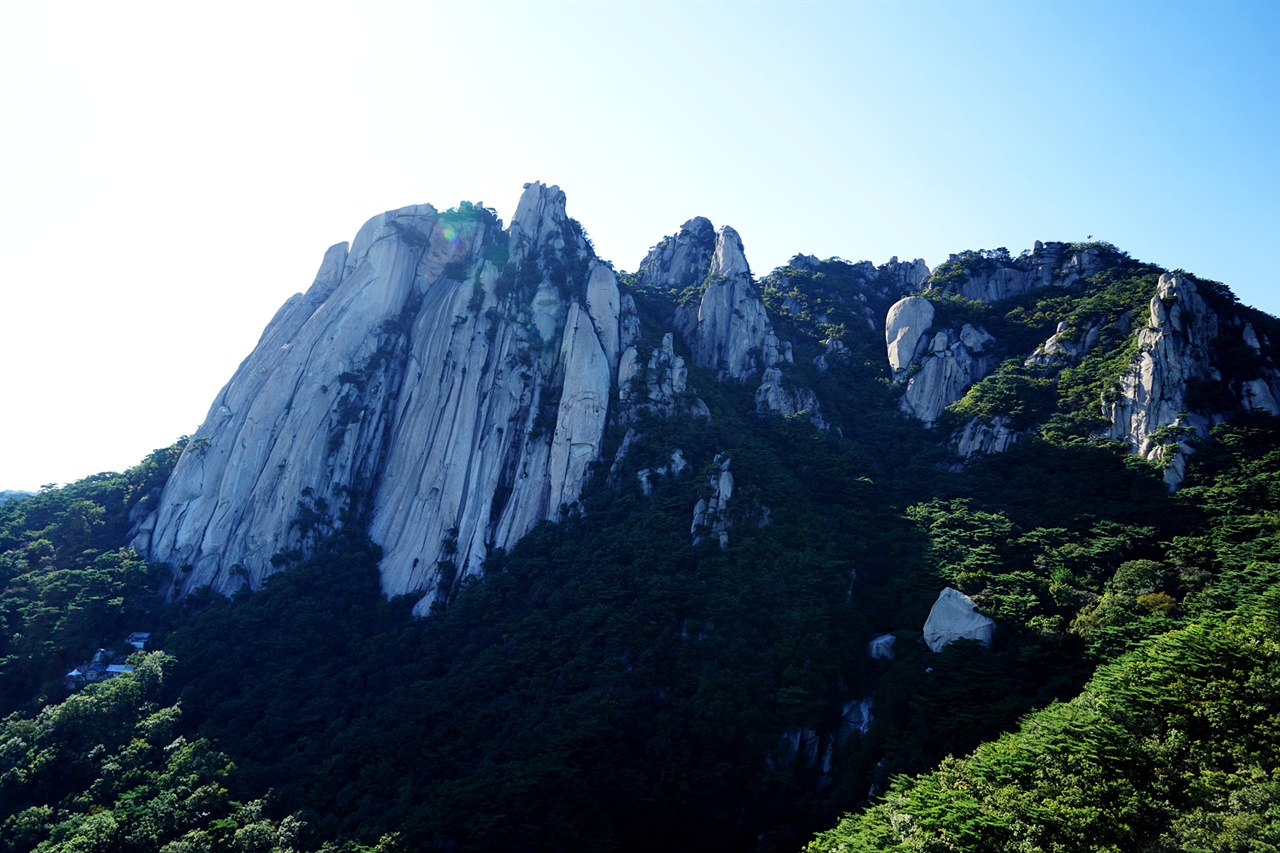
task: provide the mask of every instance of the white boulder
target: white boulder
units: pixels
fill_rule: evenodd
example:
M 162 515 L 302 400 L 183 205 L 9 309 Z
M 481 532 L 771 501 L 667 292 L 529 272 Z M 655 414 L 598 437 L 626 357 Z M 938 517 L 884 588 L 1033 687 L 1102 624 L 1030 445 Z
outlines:
M 924 627 L 924 639 L 930 650 L 937 652 L 956 640 L 965 639 L 977 640 L 985 647 L 990 647 L 995 631 L 995 622 L 977 611 L 974 602 L 967 596 L 948 586 L 941 592 L 931 610 Z

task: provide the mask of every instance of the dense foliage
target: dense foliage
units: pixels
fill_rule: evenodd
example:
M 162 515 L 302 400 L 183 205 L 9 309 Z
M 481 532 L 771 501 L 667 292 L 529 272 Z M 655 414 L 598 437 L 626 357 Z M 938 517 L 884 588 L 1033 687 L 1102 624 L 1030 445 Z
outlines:
M 602 463 L 576 511 L 557 525 L 544 524 L 455 588 L 427 619 L 411 618 L 412 601 L 383 599 L 376 546 L 351 524 L 333 531 L 309 554 L 280 555 L 289 568 L 229 600 L 205 590 L 169 605 L 159 595 L 172 568 L 147 564 L 127 549 L 128 531 L 169 473 L 179 446 L 157 452 L 140 466 L 0 505 L 0 711 L 13 713 L 0 724 L 0 841 L 8 851 L 133 850 L 797 850 L 824 829 L 812 850 L 1269 849 L 1280 791 L 1276 582 L 1280 553 L 1280 430 L 1265 416 L 1221 426 L 1171 496 L 1155 467 L 1089 438 L 1102 399 L 1133 352 L 1132 317 L 1149 302 L 1160 271 L 1105 247 L 1109 268 L 1067 294 L 1056 287 L 987 306 L 948 293 L 968 268 L 1012 262 L 1007 252 L 967 253 L 939 269 L 926 292 L 946 322 L 977 322 L 998 338 L 1002 363 L 931 431 L 900 417 L 874 319 L 896 298 L 886 269 L 834 260 L 781 269 L 760 283 L 780 335 L 795 345 L 788 378 L 815 391 L 831 430 L 816 431 L 806 417 L 757 416 L 752 391 L 690 368 L 690 387 L 712 410 L 711 420 L 640 414 L 628 455 L 614 472 Z M 1000 625 L 992 648 L 959 641 L 934 654 L 919 639 L 929 608 L 944 585 L 965 591 Z M 136 671 L 68 696 L 66 670 L 135 630 L 151 630 L 163 652 L 133 658 Z M 1029 431 L 1008 451 L 959 465 L 944 444 L 951 426 L 998 415 Z M 726 458 L 737 484 L 726 549 L 711 535 L 691 545 L 690 511 Z M 1024 356 L 1060 328 L 1095 335 L 1089 354 L 1069 364 L 1028 364 Z M 639 308 L 645 345 L 656 346 L 676 298 L 624 275 Z M 677 448 L 691 467 L 638 484 L 637 471 L 667 466 Z M 870 658 L 866 642 L 894 635 L 892 660 Z M 611 461 L 625 430 L 617 426 L 603 457 Z M 832 831 L 840 813 L 864 809 Z
M 181 450 L 182 442 L 156 452 L 124 474 L 101 473 L 60 489 L 46 488 L 36 495 L 0 504 L 0 715 L 21 707 L 33 709 L 52 699 L 66 695 L 62 677 L 76 665 L 90 658 L 96 648 L 120 642 L 132 631 L 146 630 L 158 615 L 161 603 L 157 595 L 165 568 L 140 561 L 125 545 L 130 525 L 129 513 L 157 497 Z
M 1280 849 L 1280 430 L 1275 423 L 1218 428 L 1219 444 L 1200 461 L 1198 482 L 1180 492 L 1179 501 L 1210 509 L 1203 534 L 1177 537 L 1165 548 L 1163 562 L 1126 563 L 1107 583 L 1107 591 L 1090 613 L 1092 631 L 1101 623 L 1133 627 L 1147 638 L 1097 671 L 1080 696 L 1027 716 L 1018 729 L 960 759 L 948 758 L 934 773 L 897 779 L 883 801 L 812 842 L 809 851 L 1007 850 L 1084 851 L 1142 849 L 1164 851 L 1252 851 Z M 1166 592 L 1170 573 L 1186 596 L 1178 603 Z

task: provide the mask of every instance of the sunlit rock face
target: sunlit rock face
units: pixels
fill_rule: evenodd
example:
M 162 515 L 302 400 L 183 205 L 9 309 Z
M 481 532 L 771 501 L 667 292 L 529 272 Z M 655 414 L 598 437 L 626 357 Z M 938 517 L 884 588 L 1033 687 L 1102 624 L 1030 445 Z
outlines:
M 901 410 L 928 425 L 932 425 L 948 405 L 961 399 L 969 387 L 992 370 L 996 362 L 985 349 L 995 340 L 982 329 L 966 324 L 958 331 L 947 329 L 939 331 L 930 339 L 915 363 L 918 369 L 909 379 L 901 401 Z
M 911 296 L 900 300 L 891 307 L 886 317 L 885 333 L 888 358 L 895 380 L 904 378 L 910 365 L 922 352 L 927 342 L 925 336 L 932 326 L 935 310 L 931 302 L 923 297 Z
M 167 485 L 157 510 L 140 524 L 134 545 L 151 558 L 178 566 L 172 596 L 206 584 L 223 593 L 258 584 L 289 555 L 335 525 L 358 519 L 383 548 L 382 585 L 386 594 L 422 593 L 422 609 L 466 574 L 477 572 L 490 549 L 509 547 L 540 520 L 553 519 L 574 503 L 599 452 L 623 335 L 617 282 L 611 269 L 596 258 L 578 225 L 566 215 L 564 194 L 555 186 L 528 184 L 509 229 L 488 210 L 468 206 L 442 214 L 426 204 L 390 212 L 370 219 L 352 243 L 331 247 L 310 290 L 287 301 L 213 405 Z
M 1280 415 L 1280 374 L 1271 355 L 1271 342 L 1259 338 L 1252 325 L 1229 313 L 1224 315 L 1211 308 L 1193 280 L 1164 273 L 1160 278 L 1157 294 L 1152 298 L 1146 324 L 1138 333 L 1138 353 L 1122 378 L 1114 400 L 1102 404 L 1102 413 L 1111 424 L 1106 436 L 1127 442 L 1139 456 L 1165 463 L 1165 481 L 1173 488 L 1184 478 L 1186 457 L 1192 452 L 1195 439 L 1205 437 L 1211 425 L 1238 412 L 1259 411 Z M 1196 406 L 1189 393 L 1195 383 L 1214 382 L 1227 392 L 1212 412 Z M 1243 377 L 1224 376 L 1213 355 L 1225 346 L 1243 353 L 1236 360 L 1254 362 Z

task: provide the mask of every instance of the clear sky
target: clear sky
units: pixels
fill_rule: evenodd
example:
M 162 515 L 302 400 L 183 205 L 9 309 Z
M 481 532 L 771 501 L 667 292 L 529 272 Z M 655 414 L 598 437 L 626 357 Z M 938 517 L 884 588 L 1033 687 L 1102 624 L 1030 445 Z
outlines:
M 212 401 L 283 300 L 310 284 L 327 245 L 349 239 L 370 215 L 412 203 L 484 202 L 508 220 L 525 181 L 559 183 L 602 257 L 633 271 L 649 247 L 695 214 L 738 229 L 755 272 L 764 274 L 798 252 L 883 263 L 894 255 L 935 265 L 953 251 L 1004 246 L 1016 253 L 1036 240 L 1107 239 L 1138 258 L 1228 283 L 1243 301 L 1280 314 L 1280 2 L 607 3 L 4 2 L 0 4 L 0 488 L 33 488 L 135 464 L 149 451 L 196 431 Z

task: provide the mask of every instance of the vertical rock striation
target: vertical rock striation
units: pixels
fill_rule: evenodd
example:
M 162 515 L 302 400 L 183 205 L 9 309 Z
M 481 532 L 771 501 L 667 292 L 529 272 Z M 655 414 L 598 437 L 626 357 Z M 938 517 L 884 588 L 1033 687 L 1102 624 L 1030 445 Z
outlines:
M 175 469 L 155 512 L 141 523 L 134 544 L 150 558 L 183 567 L 171 593 L 177 596 L 206 583 L 222 593 L 257 584 L 325 528 L 358 519 L 383 548 L 382 587 L 388 595 L 423 592 L 421 611 L 464 575 L 476 572 L 491 549 L 509 547 L 534 525 L 576 502 L 590 463 L 598 458 L 621 343 L 620 298 L 613 271 L 595 257 L 578 225 L 566 215 L 564 194 L 555 186 L 527 185 L 509 230 L 489 211 L 467 205 L 443 214 L 423 204 L 370 219 L 353 242 L 330 249 L 310 290 L 287 301 L 219 397 Z
M 987 374 L 995 365 L 995 360 L 983 351 L 995 339 L 982 329 L 965 324 L 958 333 L 950 329 L 943 330 L 934 335 L 917 362 L 919 370 L 910 377 L 902 398 L 900 410 L 931 426 L 938 418 L 945 407 L 962 398 L 970 385 Z

